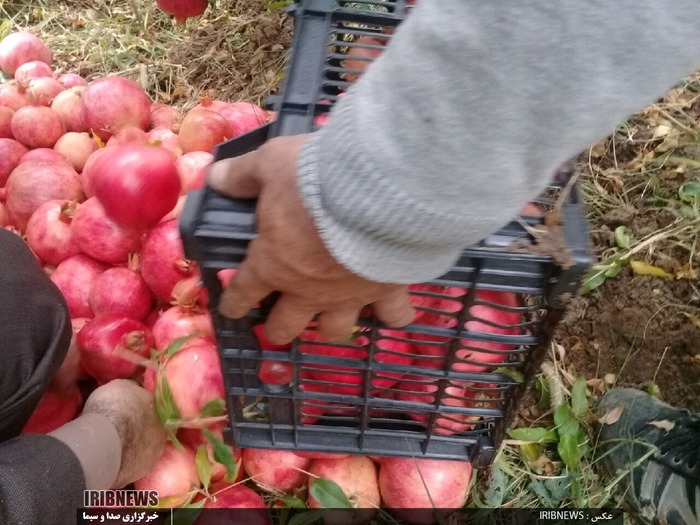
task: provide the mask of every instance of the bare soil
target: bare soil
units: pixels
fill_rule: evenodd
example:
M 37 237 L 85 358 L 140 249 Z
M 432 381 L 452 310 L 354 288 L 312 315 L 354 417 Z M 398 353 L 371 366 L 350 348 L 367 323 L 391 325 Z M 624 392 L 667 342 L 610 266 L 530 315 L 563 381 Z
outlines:
M 635 274 L 629 266 L 622 269 L 620 273 L 589 294 L 576 298 L 558 330 L 555 340 L 567 350 L 567 356 L 577 373 L 588 378 L 600 378 L 612 373 L 617 377 L 616 386 L 628 386 L 641 388 L 657 387 L 661 398 L 672 405 L 700 412 L 700 330 L 697 319 L 692 312 L 700 306 L 700 293 L 695 284 L 697 276 L 679 279 Z M 664 210 L 620 205 L 597 219 L 590 218 L 591 238 L 597 253 L 611 247 L 614 228 L 624 223 L 638 237 L 652 233 L 672 222 L 673 215 Z M 673 249 L 656 251 L 646 255 L 645 261 L 676 276 L 688 261 L 688 254 Z

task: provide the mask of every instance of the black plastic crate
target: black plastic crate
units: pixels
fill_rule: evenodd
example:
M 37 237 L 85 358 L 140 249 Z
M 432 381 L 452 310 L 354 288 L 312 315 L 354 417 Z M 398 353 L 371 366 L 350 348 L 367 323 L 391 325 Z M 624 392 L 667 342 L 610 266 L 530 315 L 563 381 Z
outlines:
M 272 350 L 256 336 L 275 298 L 271 296 L 242 320 L 225 319 L 215 310 L 222 289 L 218 271 L 238 267 L 245 257 L 247 243 L 255 237 L 255 201 L 228 199 L 207 188 L 189 194 L 180 222 L 186 256 L 198 262 L 208 292 L 225 381 L 230 424 L 227 438 L 241 448 L 247 447 L 471 460 L 477 468 L 489 465 L 547 351 L 553 330 L 591 261 L 584 210 L 576 185 L 568 184 L 570 174 L 564 169 L 555 175 L 551 187 L 537 202 L 543 213 L 556 209 L 561 221 L 557 227 L 545 227 L 543 215 L 521 216 L 490 237 L 465 250 L 451 272 L 411 292 L 420 313 L 414 323 L 400 330 L 388 330 L 371 317 L 361 317 L 356 340 L 342 345 L 320 343 L 312 326 L 286 351 Z M 319 117 L 348 85 L 343 57 L 361 35 L 385 35 L 407 15 L 405 0 L 352 2 L 336 0 L 299 0 L 291 10 L 295 20 L 295 35 L 285 83 L 274 103 L 276 121 L 217 147 L 216 160 L 237 156 L 256 149 L 270 137 L 311 131 Z M 275 364 L 283 373 L 264 382 L 259 377 L 261 364 Z M 550 254 L 540 235 L 549 235 L 558 249 Z M 497 318 L 499 325 L 483 320 Z

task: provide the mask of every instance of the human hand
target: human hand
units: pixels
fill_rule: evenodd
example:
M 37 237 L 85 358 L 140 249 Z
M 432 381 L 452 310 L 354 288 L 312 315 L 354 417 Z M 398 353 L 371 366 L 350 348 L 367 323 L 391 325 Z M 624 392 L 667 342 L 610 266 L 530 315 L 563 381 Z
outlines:
M 286 344 L 300 334 L 317 314 L 321 336 L 330 341 L 339 341 L 350 337 L 362 307 L 371 305 L 376 316 L 389 327 L 404 326 L 413 320 L 414 312 L 409 302 L 407 286 L 374 282 L 352 273 L 335 260 L 325 247 L 312 218 L 306 209 L 298 190 L 296 173 L 299 154 L 309 135 L 273 138 L 256 151 L 242 156 L 217 162 L 210 169 L 208 183 L 220 193 L 236 198 L 258 198 L 256 211 L 258 235 L 249 245 L 246 258 L 227 289 L 222 294 L 219 307 L 222 314 L 231 318 L 240 318 L 270 293 L 277 291 L 280 295 L 266 322 L 265 335 L 274 344 Z
M 166 441 L 166 435 L 159 421 L 155 408 L 153 396 L 147 391 L 131 380 L 114 380 L 93 391 L 85 403 L 83 414 L 100 414 L 108 418 L 116 429 L 121 441 L 122 448 L 121 465 L 113 488 L 120 488 L 145 476 L 151 469 L 156 461 L 163 453 Z

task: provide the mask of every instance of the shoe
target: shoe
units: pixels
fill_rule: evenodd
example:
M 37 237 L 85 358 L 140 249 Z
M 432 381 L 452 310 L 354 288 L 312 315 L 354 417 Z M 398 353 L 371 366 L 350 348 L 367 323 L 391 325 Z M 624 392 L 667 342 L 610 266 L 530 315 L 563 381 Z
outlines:
M 598 428 L 598 455 L 602 465 L 610 477 L 624 475 L 625 499 L 634 514 L 649 522 L 665 525 L 698 525 L 700 514 L 700 416 L 672 407 L 645 393 L 634 389 L 621 388 L 612 390 L 603 397 L 597 410 L 598 417 L 603 419 Z M 619 405 L 623 408 L 616 422 L 613 412 Z M 606 419 L 614 422 L 608 424 Z

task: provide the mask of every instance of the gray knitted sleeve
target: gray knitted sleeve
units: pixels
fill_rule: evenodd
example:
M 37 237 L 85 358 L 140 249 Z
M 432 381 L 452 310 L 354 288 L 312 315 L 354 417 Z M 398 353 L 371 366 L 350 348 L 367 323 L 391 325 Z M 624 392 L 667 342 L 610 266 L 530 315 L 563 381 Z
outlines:
M 351 271 L 375 281 L 415 283 L 442 275 L 455 262 L 461 249 L 486 237 L 508 222 L 524 203 L 540 194 L 559 165 L 612 131 L 615 125 L 657 98 L 700 64 L 700 3 L 696 0 L 584 0 L 548 3 L 541 0 L 423 0 L 397 31 L 386 51 L 335 106 L 329 124 L 307 143 L 298 164 L 299 189 L 331 254 Z

